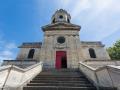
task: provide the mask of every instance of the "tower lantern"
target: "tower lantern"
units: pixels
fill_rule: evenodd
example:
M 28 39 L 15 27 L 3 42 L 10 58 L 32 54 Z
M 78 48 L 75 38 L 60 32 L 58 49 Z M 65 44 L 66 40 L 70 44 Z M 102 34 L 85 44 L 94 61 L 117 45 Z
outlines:
M 70 23 L 70 21 L 71 17 L 69 13 L 66 13 L 68 12 L 62 9 L 59 9 L 59 11 L 58 9 L 52 17 L 52 23 L 63 22 Z

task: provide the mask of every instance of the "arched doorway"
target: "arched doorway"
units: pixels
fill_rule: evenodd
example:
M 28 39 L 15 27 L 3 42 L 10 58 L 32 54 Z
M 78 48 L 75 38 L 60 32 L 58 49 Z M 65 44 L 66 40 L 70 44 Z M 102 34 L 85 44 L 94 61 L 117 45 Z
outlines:
M 56 69 L 65 68 L 67 68 L 67 58 L 66 51 L 56 51 L 56 60 L 55 65 Z

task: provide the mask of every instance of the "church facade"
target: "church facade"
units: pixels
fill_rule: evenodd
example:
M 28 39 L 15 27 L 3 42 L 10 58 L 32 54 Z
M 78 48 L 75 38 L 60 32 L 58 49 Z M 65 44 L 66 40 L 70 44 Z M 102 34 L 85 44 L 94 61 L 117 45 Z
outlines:
M 80 38 L 80 34 L 81 26 L 77 25 L 71 23 L 71 18 L 70 14 L 66 11 L 62 9 L 58 10 L 57 10 L 52 17 L 51 22 L 51 23 L 42 27 L 42 28 L 44 35 L 44 40 L 41 42 L 24 43 L 19 47 L 20 49 L 20 51 L 17 57 L 17 60 L 33 60 L 42 61 L 44 65 L 44 67 L 49 68 L 54 68 L 58 69 L 65 68 L 78 68 L 78 65 L 79 61 L 92 60 L 110 60 L 110 58 L 107 52 L 102 43 L 98 41 L 96 42 L 81 41 Z

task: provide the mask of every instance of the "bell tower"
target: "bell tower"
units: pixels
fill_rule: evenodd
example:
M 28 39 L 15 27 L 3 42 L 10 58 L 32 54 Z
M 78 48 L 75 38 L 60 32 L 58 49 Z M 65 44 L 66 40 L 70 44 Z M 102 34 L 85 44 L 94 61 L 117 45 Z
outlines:
M 40 60 L 44 62 L 44 67 L 55 68 L 59 69 L 62 68 L 77 68 L 79 60 L 81 60 L 82 57 L 81 54 L 80 44 L 79 33 L 81 27 L 77 25 L 73 24 L 70 22 L 71 18 L 70 14 L 66 11 L 62 9 L 58 9 L 53 15 L 51 19 L 51 24 L 46 25 L 42 27 L 42 29 L 44 33 L 44 40 L 40 51 Z
M 70 17 L 70 13 L 69 15 L 65 10 L 61 9 L 59 11 L 58 9 L 52 17 L 52 23 L 62 22 L 66 23 L 64 22 L 69 23 L 70 23 L 71 15 Z

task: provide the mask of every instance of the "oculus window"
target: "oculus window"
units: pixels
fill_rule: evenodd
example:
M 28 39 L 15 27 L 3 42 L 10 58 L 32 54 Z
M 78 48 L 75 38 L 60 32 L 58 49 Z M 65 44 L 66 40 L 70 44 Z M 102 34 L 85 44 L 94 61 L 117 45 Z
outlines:
M 65 38 L 63 37 L 58 37 L 57 40 L 57 42 L 61 44 L 65 42 Z
M 61 19 L 63 19 L 63 16 L 61 15 L 58 17 Z

